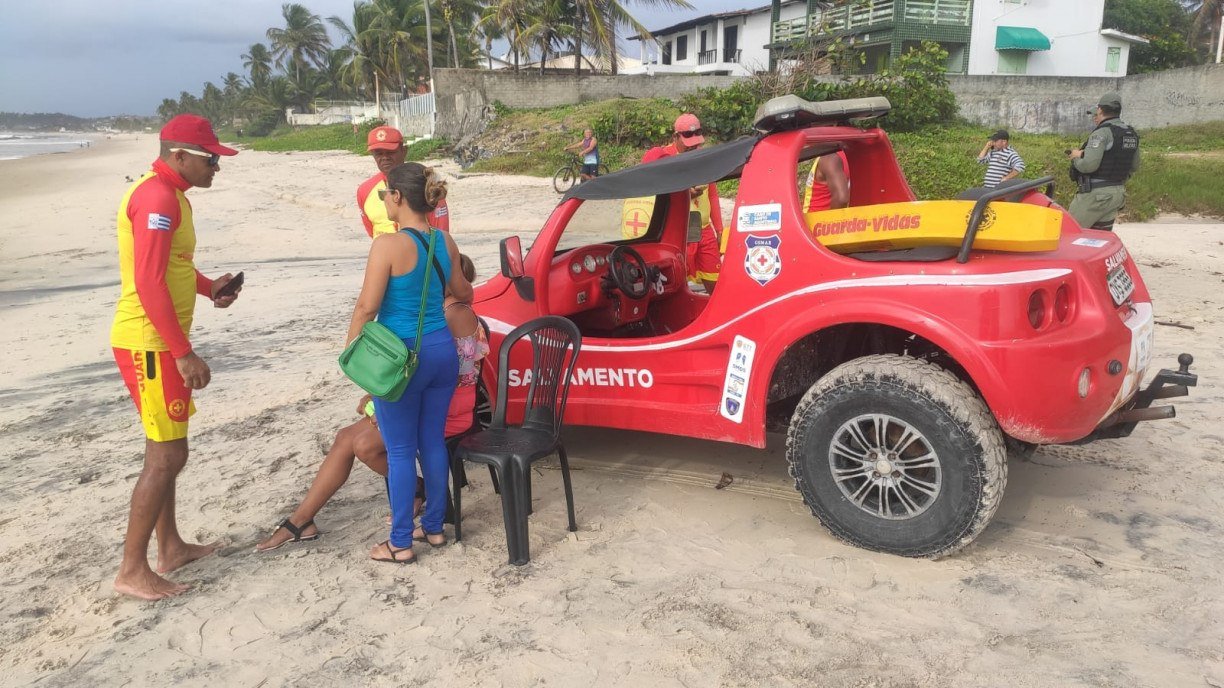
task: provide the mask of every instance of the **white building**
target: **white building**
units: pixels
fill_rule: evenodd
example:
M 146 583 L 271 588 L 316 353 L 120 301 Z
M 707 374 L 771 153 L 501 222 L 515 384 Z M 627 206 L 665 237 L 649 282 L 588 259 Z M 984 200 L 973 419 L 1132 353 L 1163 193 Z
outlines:
M 658 73 L 689 73 L 746 76 L 768 70 L 772 23 L 772 7 L 767 5 L 759 8 L 714 13 L 681 22 L 652 32 L 654 41 L 641 41 L 641 66 L 623 69 L 624 74 Z M 781 19 L 801 18 L 807 11 L 807 0 L 784 0 L 781 4 Z
M 1105 0 L 974 0 L 968 71 L 969 75 L 992 75 L 1023 74 L 1038 76 L 1118 77 L 1127 75 L 1130 48 L 1135 45 L 1148 43 L 1146 39 L 1101 27 Z

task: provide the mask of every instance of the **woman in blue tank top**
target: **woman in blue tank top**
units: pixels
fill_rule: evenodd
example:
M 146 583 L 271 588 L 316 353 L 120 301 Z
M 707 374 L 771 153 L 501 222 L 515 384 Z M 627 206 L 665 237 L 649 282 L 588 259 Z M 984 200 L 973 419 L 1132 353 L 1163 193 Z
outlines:
M 411 564 L 417 560 L 411 550 L 414 539 L 438 546 L 447 543 L 442 527 L 446 504 L 449 462 L 443 434 L 450 400 L 456 386 L 459 364 L 454 340 L 447 326 L 442 303 L 447 293 L 461 302 L 471 302 L 473 289 L 460 268 L 458 250 L 450 234 L 429 228 L 427 216 L 446 195 L 446 186 L 430 169 L 412 161 L 392 169 L 387 175 L 387 190 L 382 193 L 389 217 L 401 228 L 397 233 L 378 236 L 372 244 L 363 283 L 346 340 L 351 342 L 360 332 L 364 324 L 375 318 L 403 339 L 408 348 L 414 347 L 424 284 L 429 281 L 418 368 L 401 398 L 396 403 L 374 399 L 376 419 L 387 450 L 389 496 L 393 522 L 388 540 L 371 548 L 372 560 Z M 427 500 L 419 528 L 414 528 L 412 509 L 416 486 L 416 457 L 419 450 Z M 431 233 L 435 240 L 434 264 L 425 264 Z

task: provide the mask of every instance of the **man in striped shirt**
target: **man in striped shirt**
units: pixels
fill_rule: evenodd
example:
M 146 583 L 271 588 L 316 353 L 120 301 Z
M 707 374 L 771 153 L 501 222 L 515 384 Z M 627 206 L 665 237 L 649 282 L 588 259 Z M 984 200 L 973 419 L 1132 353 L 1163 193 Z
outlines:
M 993 188 L 1003 182 L 1019 176 L 1025 169 L 1024 162 L 1017 152 L 1009 144 L 1009 134 L 1005 129 L 993 133 L 978 156 L 978 162 L 987 166 L 983 187 Z

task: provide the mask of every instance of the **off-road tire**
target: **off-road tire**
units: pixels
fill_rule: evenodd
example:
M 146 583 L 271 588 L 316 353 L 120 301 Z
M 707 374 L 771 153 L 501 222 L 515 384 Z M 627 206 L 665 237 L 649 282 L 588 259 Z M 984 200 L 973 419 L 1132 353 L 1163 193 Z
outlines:
M 557 193 L 563 194 L 569 190 L 575 183 L 577 176 L 572 165 L 566 165 L 557 170 L 553 178 L 553 186 Z
M 987 407 L 970 386 L 933 363 L 898 355 L 876 355 L 856 359 L 834 368 L 807 391 L 793 414 L 787 437 L 787 458 L 791 476 L 814 516 L 836 537 L 857 547 L 904 556 L 934 558 L 950 555 L 971 543 L 989 523 L 1002 500 L 1007 476 L 1005 438 Z M 941 487 L 926 509 L 905 520 L 889 520 L 866 512 L 846 497 L 835 481 L 830 461 L 830 447 L 836 432 L 852 419 L 866 414 L 885 414 L 915 428 L 938 457 Z

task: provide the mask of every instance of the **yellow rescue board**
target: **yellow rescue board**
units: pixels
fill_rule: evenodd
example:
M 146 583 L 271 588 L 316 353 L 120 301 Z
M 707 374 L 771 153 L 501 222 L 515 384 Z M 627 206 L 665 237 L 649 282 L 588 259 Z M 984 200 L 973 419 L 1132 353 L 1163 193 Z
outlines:
M 975 202 L 946 200 L 885 204 L 806 213 L 808 228 L 819 242 L 836 252 L 847 253 L 886 249 L 901 249 L 925 246 L 961 246 Z M 1014 252 L 1038 252 L 1055 250 L 1059 243 L 1063 213 L 1056 209 L 1021 203 L 995 202 L 987 206 L 973 245 L 975 249 Z

